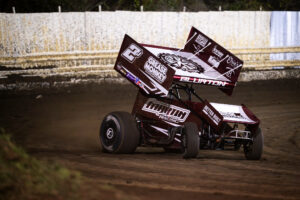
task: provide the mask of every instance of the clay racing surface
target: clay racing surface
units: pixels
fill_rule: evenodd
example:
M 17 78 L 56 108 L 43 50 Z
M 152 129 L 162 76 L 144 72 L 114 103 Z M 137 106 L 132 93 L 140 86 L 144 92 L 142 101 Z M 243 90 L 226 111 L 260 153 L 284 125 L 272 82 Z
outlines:
M 161 148 L 139 148 L 135 154 L 129 155 L 114 155 L 101 153 L 98 132 L 102 118 L 109 112 L 118 110 L 131 111 L 137 90 L 131 85 L 106 85 L 78 90 L 73 88 L 63 93 L 42 93 L 43 97 L 36 100 L 36 95 L 1 95 L 0 102 L 0 126 L 13 133 L 17 143 L 23 146 L 32 155 L 41 159 L 54 160 L 62 163 L 71 168 L 79 170 L 92 183 L 88 186 L 91 190 L 94 186 L 102 184 L 110 184 L 122 191 L 131 199 L 258 199 L 300 199 L 300 80 L 281 80 L 244 83 L 239 83 L 232 97 L 228 97 L 215 88 L 199 87 L 199 94 L 211 101 L 222 103 L 244 104 L 252 110 L 262 121 L 261 127 L 265 137 L 264 153 L 261 161 L 246 161 L 243 152 L 201 150 L 197 159 L 185 160 L 178 154 L 165 153 Z M 117 199 L 124 199 L 120 195 Z

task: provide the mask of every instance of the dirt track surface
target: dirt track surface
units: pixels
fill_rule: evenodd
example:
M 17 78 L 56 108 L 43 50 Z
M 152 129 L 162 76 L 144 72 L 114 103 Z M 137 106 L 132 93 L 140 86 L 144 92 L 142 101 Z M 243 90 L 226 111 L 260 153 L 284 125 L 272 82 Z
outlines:
M 16 142 L 27 149 L 29 153 L 39 158 L 58 161 L 71 168 L 79 170 L 90 182 L 90 191 L 97 185 L 106 184 L 112 185 L 126 195 L 126 199 L 242 199 L 300 199 L 300 80 L 280 80 L 259 82 L 243 83 L 239 84 L 235 91 L 233 97 L 227 97 L 215 88 L 200 87 L 199 94 L 211 101 L 223 103 L 246 104 L 261 120 L 261 127 L 265 137 L 265 144 L 263 158 L 259 161 L 246 161 L 243 152 L 201 150 L 197 159 L 185 160 L 178 154 L 165 153 L 161 148 L 139 148 L 135 154 L 129 155 L 114 155 L 101 153 L 98 132 L 102 118 L 109 112 L 121 110 L 130 112 L 137 92 L 132 85 L 119 86 L 108 85 L 79 92 L 74 89 L 68 92 L 56 94 L 42 94 L 43 98 L 35 99 L 36 95 L 10 96 L 1 95 L 0 104 L 0 127 L 14 133 Z M 124 199 L 119 194 L 116 199 Z M 102 198 L 95 195 L 95 199 Z

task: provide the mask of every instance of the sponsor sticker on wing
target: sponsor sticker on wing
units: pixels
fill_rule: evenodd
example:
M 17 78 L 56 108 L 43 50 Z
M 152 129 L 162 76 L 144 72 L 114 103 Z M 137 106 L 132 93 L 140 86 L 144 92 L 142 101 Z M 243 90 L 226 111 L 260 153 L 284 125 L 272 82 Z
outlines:
M 198 34 L 198 37 L 197 35 L 195 42 L 196 40 L 196 44 L 197 42 L 200 46 L 205 47 L 208 42 L 208 38 L 207 38 L 200 34 Z
M 145 61 L 144 68 L 145 72 L 160 83 L 163 83 L 165 80 L 167 76 L 167 71 L 168 71 L 167 67 L 162 64 L 161 63 L 151 56 L 150 56 L 146 62 Z
M 220 50 L 218 50 L 217 45 L 215 45 L 212 50 L 212 53 L 217 56 L 221 59 L 224 55 L 224 53 Z
M 219 60 L 214 56 L 210 56 L 208 60 L 208 61 L 212 66 L 213 67 L 218 68 L 220 63 L 219 64 Z

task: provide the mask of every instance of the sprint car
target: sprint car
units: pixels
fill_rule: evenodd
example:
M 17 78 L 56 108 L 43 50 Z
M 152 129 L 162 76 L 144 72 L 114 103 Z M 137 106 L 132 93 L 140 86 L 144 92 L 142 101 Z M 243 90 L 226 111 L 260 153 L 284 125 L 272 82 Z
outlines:
M 109 153 L 133 153 L 138 146 L 150 146 L 163 147 L 165 151 L 181 153 L 184 158 L 195 158 L 202 149 L 222 150 L 226 149 L 239 150 L 242 146 L 246 159 L 252 160 L 260 160 L 263 150 L 263 134 L 259 128 L 260 120 L 244 105 L 233 105 L 209 102 L 198 95 L 194 88 L 198 85 L 204 85 L 216 87 L 229 96 L 233 93 L 243 64 L 241 60 L 193 26 L 183 49 L 172 48 L 139 43 L 126 34 L 124 38 L 114 68 L 118 72 L 135 86 L 139 88 L 133 108 L 131 113 L 118 111 L 107 114 L 101 123 L 99 135 L 103 151 Z

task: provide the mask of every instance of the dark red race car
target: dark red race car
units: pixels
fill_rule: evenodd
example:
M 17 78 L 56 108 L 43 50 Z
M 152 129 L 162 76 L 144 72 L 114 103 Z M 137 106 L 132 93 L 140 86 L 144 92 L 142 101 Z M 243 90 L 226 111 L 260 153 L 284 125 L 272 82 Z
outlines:
M 139 44 L 127 35 L 125 35 L 114 69 L 139 88 L 135 103 L 131 114 L 126 112 L 111 112 L 103 120 L 100 130 L 100 138 L 103 151 L 110 153 L 133 153 L 138 146 L 155 146 L 162 147 L 168 152 L 175 152 L 182 153 L 184 158 L 195 158 L 200 149 L 230 149 L 237 150 L 243 146 L 246 159 L 260 160 L 263 149 L 263 135 L 259 126 L 260 120 L 244 105 L 232 105 L 216 103 L 211 103 L 197 95 L 193 87 L 199 84 L 219 87 L 226 94 L 231 95 L 235 86 L 243 64 L 241 60 L 195 28 L 193 26 L 183 49 L 179 49 L 143 44 Z M 192 97 L 199 100 L 196 102 L 192 101 Z

